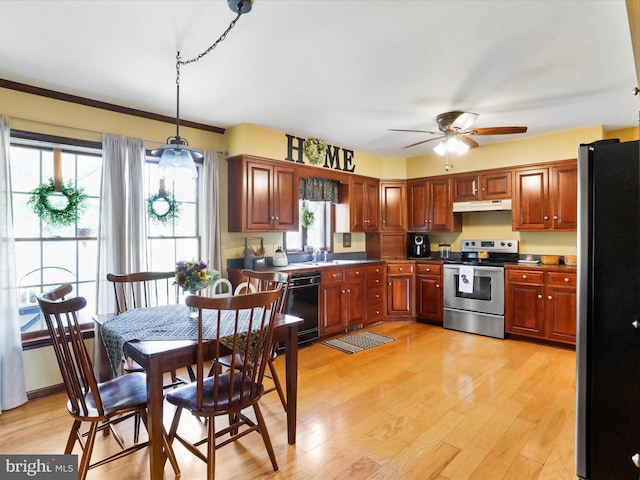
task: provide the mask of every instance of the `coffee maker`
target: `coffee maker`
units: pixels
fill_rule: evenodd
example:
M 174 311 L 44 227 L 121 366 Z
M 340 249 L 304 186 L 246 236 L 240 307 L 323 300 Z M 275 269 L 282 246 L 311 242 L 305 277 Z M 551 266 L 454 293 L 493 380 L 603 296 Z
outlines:
M 408 254 L 409 258 L 425 258 L 430 256 L 430 244 L 428 236 L 426 234 L 418 233 L 408 233 Z

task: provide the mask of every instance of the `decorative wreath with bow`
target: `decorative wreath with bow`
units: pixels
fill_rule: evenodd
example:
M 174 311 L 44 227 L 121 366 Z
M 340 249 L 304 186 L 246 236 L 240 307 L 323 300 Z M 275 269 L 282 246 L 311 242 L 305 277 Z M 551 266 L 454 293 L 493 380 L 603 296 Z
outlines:
M 71 183 L 67 183 L 61 182 L 59 192 L 67 199 L 67 205 L 63 208 L 57 208 L 52 205 L 50 201 L 50 196 L 56 192 L 56 186 L 53 178 L 50 178 L 48 182 L 41 184 L 33 190 L 27 203 L 31 206 L 33 211 L 40 219 L 49 224 L 55 226 L 66 226 L 75 224 L 79 218 L 79 214 L 85 210 L 86 206 L 85 201 L 87 197 L 82 188 L 77 188 Z
M 316 138 L 312 138 L 304 141 L 303 146 L 303 150 L 306 155 L 310 161 L 314 165 L 318 165 L 322 163 L 325 159 L 327 151 L 327 143 L 324 141 Z
M 166 190 L 150 195 L 147 199 L 147 213 L 149 217 L 153 222 L 165 225 L 171 222 L 175 219 L 179 218 L 180 208 L 180 204 L 176 201 L 172 192 Z M 155 208 L 158 202 L 166 203 L 166 212 L 163 207 L 159 213 Z

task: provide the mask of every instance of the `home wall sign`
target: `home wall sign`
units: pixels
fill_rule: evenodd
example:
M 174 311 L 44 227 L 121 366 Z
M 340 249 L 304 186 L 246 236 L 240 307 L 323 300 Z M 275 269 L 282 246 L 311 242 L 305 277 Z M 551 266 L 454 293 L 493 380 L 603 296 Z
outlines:
M 325 168 L 347 172 L 354 173 L 356 167 L 353 162 L 354 152 L 350 150 L 331 145 L 327 145 L 326 153 L 323 166 Z M 304 143 L 306 139 L 287 134 L 285 134 L 287 138 L 287 155 L 285 160 L 301 164 L 305 164 L 304 155 Z

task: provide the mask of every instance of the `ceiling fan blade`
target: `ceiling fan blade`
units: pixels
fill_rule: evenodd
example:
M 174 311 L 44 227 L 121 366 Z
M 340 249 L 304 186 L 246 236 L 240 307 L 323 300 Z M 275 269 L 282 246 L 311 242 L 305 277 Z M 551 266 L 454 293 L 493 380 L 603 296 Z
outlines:
M 469 129 L 475 122 L 479 115 L 475 113 L 469 112 L 462 112 L 462 114 L 457 117 L 452 123 L 451 126 L 459 131 L 464 131 Z
M 469 137 L 465 135 L 458 135 L 458 138 L 471 148 L 475 148 L 479 146 L 479 145 L 476 141 Z
M 402 148 L 408 148 L 422 144 L 432 141 L 441 139 L 444 136 L 440 136 L 438 137 L 427 139 L 419 142 L 413 143 L 415 144 L 408 145 Z
M 497 127 L 477 128 L 467 133 L 475 135 L 494 135 L 511 134 L 526 133 L 528 127 L 524 126 L 515 126 L 511 127 Z
M 424 130 L 416 130 L 396 129 L 389 129 L 389 131 L 409 132 L 424 133 L 426 133 L 436 135 L 441 135 L 441 132 L 428 131 Z

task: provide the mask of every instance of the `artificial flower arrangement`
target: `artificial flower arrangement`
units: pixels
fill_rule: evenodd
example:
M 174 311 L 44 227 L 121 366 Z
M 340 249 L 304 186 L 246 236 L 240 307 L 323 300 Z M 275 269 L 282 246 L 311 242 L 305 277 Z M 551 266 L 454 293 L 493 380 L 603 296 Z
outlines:
M 220 274 L 217 271 L 208 269 L 207 263 L 203 261 L 195 261 L 180 261 L 176 263 L 176 267 L 175 284 L 182 288 L 183 292 L 188 292 L 192 294 L 213 284 Z

